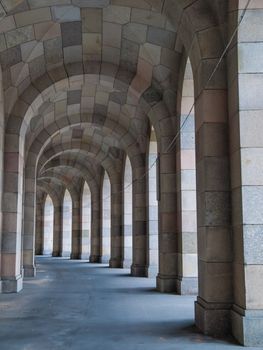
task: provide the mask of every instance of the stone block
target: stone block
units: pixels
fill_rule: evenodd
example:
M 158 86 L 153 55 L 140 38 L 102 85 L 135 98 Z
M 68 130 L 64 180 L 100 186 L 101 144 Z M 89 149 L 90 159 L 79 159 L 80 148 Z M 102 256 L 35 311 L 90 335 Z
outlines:
M 84 8 L 81 10 L 82 28 L 82 32 L 85 33 L 101 33 L 102 31 L 102 10 L 97 8 Z
M 103 44 L 102 53 L 102 58 L 103 62 L 106 62 L 111 63 L 118 66 L 120 61 L 120 50 L 121 49 L 112 47 L 108 47 L 104 45 Z
M 172 50 L 174 49 L 175 41 L 175 35 L 174 33 L 163 29 L 150 26 L 148 30 L 147 37 L 147 41 L 152 44 L 167 48 Z
M 166 19 L 165 18 L 161 13 L 145 10 L 141 10 L 139 9 L 133 8 L 131 14 L 131 21 L 134 22 L 162 28 L 166 27 L 165 26 Z
M 161 49 L 159 46 L 154 45 L 147 43 L 140 47 L 140 51 L 139 56 L 146 61 L 153 65 L 157 65 L 160 63 Z
M 88 2 L 87 4 L 87 0 L 72 0 L 72 3 L 77 6 L 82 7 L 88 7 L 86 6 L 93 8 L 101 8 L 109 6 L 110 0 L 88 0 Z
M 122 42 L 121 55 L 121 65 L 122 67 L 127 69 L 130 71 L 135 71 L 137 67 L 137 63 L 139 51 L 139 45 L 130 41 L 126 40 L 123 40 Z
M 246 302 L 246 306 L 248 309 L 255 310 L 263 310 L 263 296 L 261 292 L 261 291 L 263 287 L 263 278 L 262 280 L 263 266 L 261 265 L 247 265 L 244 267 L 245 271 L 245 284 Z
M 58 37 L 53 39 L 47 40 L 44 42 L 45 58 L 48 65 L 53 64 L 55 64 L 62 61 L 63 60 L 62 41 L 60 37 Z
M 123 37 L 128 40 L 135 42 L 139 44 L 143 44 L 146 42 L 147 26 L 142 24 L 136 23 L 127 23 L 127 24 L 123 26 Z
M 0 33 L 2 33 L 10 31 L 16 28 L 16 23 L 15 25 L 14 17 L 12 16 L 8 16 L 4 18 L 1 18 L 0 25 Z
M 57 22 L 61 23 L 66 22 L 80 21 L 80 10 L 78 7 L 69 5 L 67 6 L 53 6 L 52 9 L 52 16 L 54 21 Z
M 49 22 L 39 23 L 34 25 L 35 34 L 36 40 L 40 40 L 43 41 L 55 38 L 61 36 L 61 30 L 60 25 L 59 23 L 55 23 L 51 21 L 47 21 Z
M 261 131 L 263 127 L 262 112 L 262 110 L 252 110 L 250 111 L 240 111 L 239 114 L 240 136 L 240 146 L 245 148 L 246 147 L 252 147 L 259 148 L 263 147 L 263 140 L 261 136 L 262 135 Z
M 71 2 L 71 0 L 28 0 L 28 2 L 30 6 L 30 8 L 46 7 L 56 5 L 63 5 L 70 4 Z
M 244 224 L 253 225 L 259 225 L 263 224 L 263 217 L 261 208 L 263 204 L 263 186 L 243 186 L 242 189 L 243 212 L 243 222 Z
M 82 46 L 68 46 L 63 49 L 64 55 L 64 60 L 66 64 L 71 63 L 78 62 L 82 62 Z
M 7 48 L 5 39 L 4 34 L 0 34 L 0 52 L 7 50 L 5 49 Z
M 30 41 L 34 39 L 34 33 L 33 26 L 26 26 L 21 28 L 20 28 L 10 31 L 9 32 L 5 34 L 6 39 L 7 47 L 10 48 L 23 43 Z
M 232 325 L 232 331 L 234 336 L 239 342 L 241 344 L 247 347 L 259 347 L 259 348 L 263 346 L 262 332 L 263 324 L 263 313 L 261 309 L 259 312 L 253 312 L 252 310 L 247 312 L 243 315 L 239 312 L 235 310 L 231 311 Z
M 61 28 L 62 38 L 63 47 L 73 46 L 77 46 L 82 44 L 82 33 L 81 22 L 77 21 L 73 22 L 66 22 L 61 24 Z
M 259 73 L 255 74 L 240 74 L 239 79 L 239 98 L 240 104 L 239 108 L 242 110 L 258 110 L 263 109 L 263 92 L 261 87 L 263 82 L 263 74 Z
M 36 58 L 29 63 L 29 69 L 30 75 L 32 80 L 34 80 L 38 78 L 44 74 L 45 72 L 45 61 L 44 56 L 40 56 Z
M 128 7 L 120 6 L 116 6 L 112 5 L 112 6 L 105 7 L 103 10 L 103 21 L 121 24 L 125 24 L 129 22 L 130 22 L 130 17 L 131 9 Z
M 214 308 L 205 308 L 198 300 L 195 304 L 195 318 L 196 326 L 206 335 L 218 337 L 229 335 L 231 331 L 230 310 L 227 308 L 224 309 L 224 305 L 218 305 L 218 307 L 214 306 Z
M 239 41 L 242 42 L 262 42 L 263 40 L 263 28 L 262 30 L 263 25 L 262 21 L 263 9 L 257 9 L 256 11 L 252 10 L 248 10 L 240 28 L 239 33 Z
M 28 64 L 21 62 L 11 67 L 10 71 L 11 75 L 11 79 L 12 83 L 14 86 L 18 86 L 21 82 L 29 76 L 29 71 Z
M 67 100 L 68 105 L 75 104 L 79 104 L 81 101 L 81 91 L 79 90 L 75 90 L 71 91 L 68 91 L 68 95 Z
M 204 261 L 213 261 L 222 262 L 231 261 L 232 257 L 232 239 L 230 231 L 228 228 L 220 227 L 198 227 L 198 240 L 199 258 Z
M 28 42 L 21 45 L 21 49 L 22 59 L 24 62 L 29 62 L 40 56 L 44 54 L 43 42 L 38 42 L 34 40 L 29 42 Z
M 29 11 L 22 12 L 15 14 L 15 20 L 18 27 L 22 27 L 28 25 L 43 22 L 52 20 L 51 19 L 51 15 L 50 8 L 39 8 L 41 9 L 36 9 Z
M 102 39 L 101 34 L 95 33 L 84 33 L 83 36 L 83 54 L 87 56 L 92 56 L 99 57 L 101 54 L 101 46 L 102 42 L 101 41 Z
M 104 22 L 103 27 L 103 43 L 104 45 L 112 47 L 119 48 L 121 47 L 121 39 L 122 29 L 121 25 L 117 24 Z
M 263 57 L 263 43 L 257 42 L 252 42 L 250 43 L 239 43 L 238 50 L 238 71 L 241 73 L 253 73 L 257 74 L 259 73 L 263 73 L 263 69 L 261 63 L 261 57 Z

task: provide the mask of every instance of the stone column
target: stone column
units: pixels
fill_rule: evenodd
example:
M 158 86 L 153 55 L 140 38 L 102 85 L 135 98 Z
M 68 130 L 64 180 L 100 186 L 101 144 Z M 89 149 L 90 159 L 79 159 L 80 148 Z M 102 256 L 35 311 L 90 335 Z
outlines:
M 122 175 L 118 173 L 112 178 L 111 185 L 111 255 L 109 264 L 111 268 L 123 268 L 123 255 L 124 251 L 123 242 L 123 220 L 122 222 L 123 214 L 123 206 L 122 204 L 123 196 L 122 192 L 123 188 L 122 179 Z
M 23 154 L 19 150 L 20 139 L 18 130 L 16 135 L 14 130 L 9 132 L 7 127 L 5 138 L 4 171 L 3 201 L 2 205 L 3 220 L 2 243 L 2 261 L 1 265 L 2 273 L 2 291 L 6 293 L 19 292 L 22 288 L 21 262 L 22 218 L 22 201 L 23 179 Z
M 35 243 L 35 254 L 38 255 L 42 255 L 43 253 L 43 228 L 44 222 L 43 218 L 44 214 L 44 201 L 42 201 L 36 203 L 36 215 L 35 213 L 36 221 L 35 230 L 36 234 Z
M 4 136 L 5 126 L 4 119 L 5 121 L 4 114 L 3 91 L 2 90 L 2 71 L 0 68 L 0 87 L 1 85 L 0 92 L 0 231 L 1 233 L 3 231 L 3 227 L 2 222 L 3 224 L 2 205 L 3 185 L 4 161 L 3 163 L 4 155 Z M 2 236 L 0 233 L 0 294 L 2 290 L 1 271 L 1 267 L 2 241 Z
M 81 203 L 80 196 L 75 196 L 77 197 L 73 199 L 72 216 L 72 249 L 70 257 L 72 259 L 81 259 L 81 247 L 82 243 L 81 226 L 81 221 L 80 223 L 81 217 Z
M 52 255 L 53 257 L 57 257 L 61 256 L 62 252 L 62 206 L 60 202 L 55 202 L 54 205 L 54 220 L 53 239 L 53 250 Z
M 228 55 L 229 67 L 229 85 L 230 135 L 232 193 L 232 211 L 234 250 L 234 303 L 232 311 L 232 331 L 237 340 L 243 345 L 253 347 L 263 347 L 263 217 L 263 139 L 262 135 L 263 129 L 263 38 L 263 2 L 252 1 L 240 27 L 237 40 Z M 230 7 L 231 14 L 230 18 L 233 22 L 231 28 L 237 25 L 237 21 L 242 9 L 238 10 Z
M 145 173 L 146 173 L 145 159 L 142 158 L 142 156 L 138 156 L 132 159 L 131 162 L 133 169 L 133 262 L 131 268 L 131 272 L 132 276 L 141 277 L 148 277 L 148 243 L 147 220 L 147 196 L 146 192 L 147 186 Z
M 227 95 L 223 78 L 219 70 L 213 82 L 203 91 L 196 105 L 196 140 L 197 202 L 198 248 L 199 267 L 198 273 L 199 279 L 199 290 L 195 310 L 196 325 L 206 335 L 220 336 L 231 332 L 230 313 L 233 299 L 232 276 L 232 248 L 230 218 L 230 190 L 228 128 Z
M 158 185 L 159 197 L 159 273 L 157 277 L 157 289 L 161 292 L 172 292 L 176 291 L 177 280 L 176 271 L 177 273 L 176 244 L 176 169 L 176 156 L 175 152 L 165 153 L 160 152 L 160 155 L 158 168 L 159 177 L 157 187 Z M 172 139 L 172 137 L 163 138 L 162 143 L 167 146 Z
M 182 73 L 181 94 L 178 90 L 178 117 L 177 130 L 180 131 L 176 145 L 177 181 L 177 225 L 178 249 L 177 294 L 198 294 L 198 273 L 197 240 L 196 194 L 196 170 L 195 147 L 195 120 L 194 109 L 189 116 L 189 112 L 194 102 L 194 86 L 191 65 L 188 59 L 185 63 L 185 69 Z
M 195 153 L 194 141 L 195 143 L 194 119 L 193 114 L 188 120 L 187 124 L 182 132 L 178 141 L 177 154 L 177 224 L 178 246 L 178 266 L 177 289 L 177 294 L 197 294 L 198 290 L 198 277 L 197 234 L 196 203 L 196 184 Z M 181 122 L 184 122 L 184 117 L 182 115 Z M 193 127 L 193 132 L 190 131 Z
M 30 153 L 27 160 L 25 170 L 25 185 L 24 194 L 23 231 L 23 268 L 25 277 L 33 277 L 36 275 L 35 258 L 35 222 L 36 190 L 35 165 L 34 167 L 36 155 L 31 153 Z
M 91 212 L 92 210 L 91 219 L 91 254 L 89 260 L 90 263 L 101 263 L 102 247 L 102 217 L 101 213 L 102 211 L 102 207 L 100 197 L 100 192 L 97 188 L 96 191 L 92 188 L 91 189 Z

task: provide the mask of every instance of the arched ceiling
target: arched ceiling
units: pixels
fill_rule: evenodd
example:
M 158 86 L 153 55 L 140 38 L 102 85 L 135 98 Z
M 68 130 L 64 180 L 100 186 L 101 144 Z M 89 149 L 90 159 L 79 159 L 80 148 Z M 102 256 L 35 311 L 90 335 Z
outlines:
M 75 173 L 73 161 L 94 172 L 105 170 L 111 172 L 120 170 L 126 152 L 132 161 L 133 157 L 141 158 L 146 151 L 152 123 L 158 138 L 159 129 L 165 136 L 173 134 L 173 123 L 169 118 L 174 117 L 177 85 L 180 64 L 181 42 L 178 38 L 179 27 L 184 25 L 185 45 L 189 45 L 194 32 L 216 26 L 223 21 L 224 1 L 215 1 L 213 6 L 206 0 L 53 0 L 2 0 L 0 8 L 0 62 L 2 70 L 6 117 L 7 140 L 12 143 L 15 134 L 20 136 L 18 143 L 22 148 L 28 176 L 35 174 L 39 177 L 38 183 L 42 190 L 52 187 L 52 176 L 55 189 L 70 183 L 76 187 L 81 181 L 81 172 Z M 47 165 L 53 163 L 52 170 L 48 170 Z M 183 11 L 187 14 L 182 16 Z

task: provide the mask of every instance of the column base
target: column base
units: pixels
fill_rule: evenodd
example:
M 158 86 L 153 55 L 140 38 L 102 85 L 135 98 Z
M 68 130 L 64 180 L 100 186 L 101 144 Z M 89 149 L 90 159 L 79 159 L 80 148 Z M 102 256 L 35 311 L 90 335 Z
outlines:
M 26 278 L 31 278 L 36 277 L 36 267 L 34 266 L 29 266 L 25 265 L 27 266 L 23 266 L 23 276 Z
M 71 253 L 70 255 L 70 259 L 73 260 L 80 260 L 81 258 L 81 254 L 79 253 Z
M 157 290 L 162 293 L 172 293 L 176 292 L 177 288 L 177 282 L 176 277 L 166 276 L 159 274 L 158 275 L 156 278 Z
M 198 295 L 198 278 L 196 277 L 191 278 L 189 277 L 184 277 L 180 279 L 177 279 L 176 282 L 176 293 L 180 295 Z
M 198 297 L 195 303 L 195 322 L 198 329 L 202 331 L 206 335 L 217 337 L 223 337 L 227 335 L 231 334 L 231 304 L 212 303 L 208 303 L 202 299 L 203 298 Z
M 101 263 L 101 256 L 97 255 L 90 255 L 89 260 L 90 263 Z
M 123 261 L 118 259 L 110 259 L 109 263 L 109 267 L 112 268 L 123 268 Z
M 148 266 L 144 266 L 138 265 L 133 264 L 131 267 L 131 275 L 134 277 L 147 277 L 148 275 Z
M 6 278 L 2 280 L 2 293 L 17 293 L 21 291 L 23 287 L 23 280 L 21 275 L 19 275 L 15 277 Z
M 263 347 L 263 310 L 244 310 L 234 304 L 231 314 L 232 322 L 232 332 L 237 341 L 241 344 L 248 347 Z
M 53 252 L 52 255 L 52 257 L 60 257 L 63 255 L 59 252 Z

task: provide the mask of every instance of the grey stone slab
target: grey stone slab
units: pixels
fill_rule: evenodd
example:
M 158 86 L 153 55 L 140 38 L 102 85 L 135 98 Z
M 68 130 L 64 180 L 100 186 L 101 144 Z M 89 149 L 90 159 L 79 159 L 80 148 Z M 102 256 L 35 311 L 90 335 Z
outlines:
M 83 44 L 82 43 L 82 35 L 81 22 L 77 21 L 75 22 L 66 22 L 61 24 L 62 39 L 63 47 L 74 46 Z
M 54 21 L 59 22 L 65 22 L 80 21 L 80 10 L 78 7 L 74 6 L 56 6 L 52 7 L 52 14 Z
M 43 55 L 38 57 L 29 63 L 29 67 L 30 75 L 32 79 L 33 80 L 39 77 L 45 73 L 45 60 Z
M 60 38 L 53 38 L 55 39 L 51 39 L 44 42 L 44 47 L 45 57 L 47 64 L 54 64 L 60 62 L 63 58 L 62 43 L 62 39 Z
M 121 66 L 125 68 L 130 71 L 135 71 L 137 66 L 137 62 L 139 53 L 139 45 L 130 41 L 126 40 L 123 40 L 122 42 L 121 55 Z
M 79 90 L 74 90 L 72 91 L 68 91 L 68 105 L 75 104 L 76 104 L 80 103 L 81 99 L 81 91 Z
M 4 70 L 20 62 L 22 58 L 21 55 L 21 50 L 20 46 L 16 46 L 14 47 L 9 49 L 1 53 L 0 54 L 0 60 L 3 71 Z
M 150 26 L 148 30 L 147 37 L 147 41 L 153 44 L 158 45 L 165 48 L 172 49 L 174 48 L 175 42 L 175 33 L 159 28 L 154 27 Z
M 110 4 L 110 0 L 72 0 L 72 3 L 80 7 L 87 7 L 102 8 L 108 6 Z

